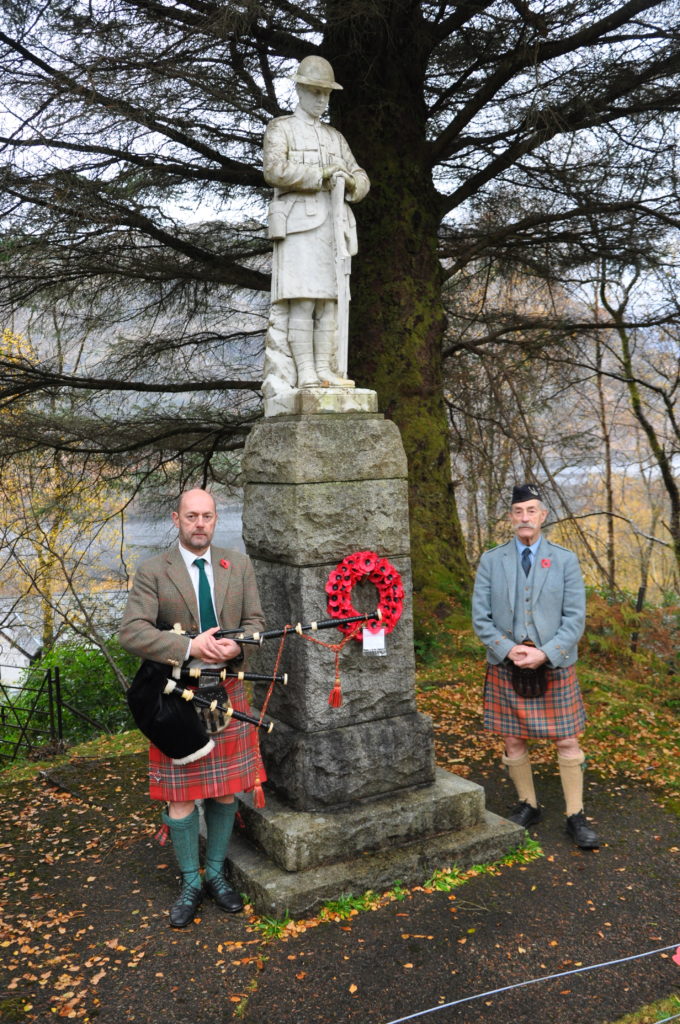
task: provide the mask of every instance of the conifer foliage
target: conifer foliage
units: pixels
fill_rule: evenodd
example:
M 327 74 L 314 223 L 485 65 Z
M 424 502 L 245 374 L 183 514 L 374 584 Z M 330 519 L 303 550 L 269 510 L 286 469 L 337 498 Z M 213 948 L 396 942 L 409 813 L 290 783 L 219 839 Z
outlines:
M 208 465 L 215 450 L 238 449 L 259 409 L 261 343 L 268 301 L 268 244 L 263 227 L 267 194 L 261 175 L 261 138 L 268 120 L 291 109 L 290 72 L 303 56 L 316 52 L 330 59 L 342 88 L 332 98 L 330 116 L 371 178 L 372 190 L 358 211 L 360 250 L 352 277 L 350 372 L 360 386 L 377 389 L 381 409 L 399 424 L 409 459 L 415 587 L 426 612 L 467 591 L 469 573 L 457 516 L 443 391 L 444 285 L 464 273 L 491 274 L 511 266 L 557 279 L 602 256 L 622 266 L 655 261 L 677 227 L 675 122 L 680 94 L 677 17 L 674 3 L 651 0 L 468 0 L 454 3 L 395 0 L 332 0 L 298 3 L 198 0 L 6 0 L 0 20 L 1 97 L 0 155 L 1 305 L 7 327 L 31 313 L 43 313 L 39 361 L 0 366 L 0 402 L 32 396 L 31 442 L 150 465 L 163 453 L 199 451 Z M 446 352 L 457 350 L 449 332 Z

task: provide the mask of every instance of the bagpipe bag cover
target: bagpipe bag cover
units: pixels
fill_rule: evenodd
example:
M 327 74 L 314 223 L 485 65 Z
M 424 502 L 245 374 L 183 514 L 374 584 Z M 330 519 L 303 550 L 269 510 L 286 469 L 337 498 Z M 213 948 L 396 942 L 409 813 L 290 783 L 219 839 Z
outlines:
M 178 764 L 189 763 L 207 755 L 214 747 L 214 742 L 209 736 L 192 703 L 174 695 L 167 695 L 162 692 L 170 676 L 165 665 L 145 659 L 141 664 L 126 694 L 127 702 L 136 725 L 145 736 L 164 754 Z

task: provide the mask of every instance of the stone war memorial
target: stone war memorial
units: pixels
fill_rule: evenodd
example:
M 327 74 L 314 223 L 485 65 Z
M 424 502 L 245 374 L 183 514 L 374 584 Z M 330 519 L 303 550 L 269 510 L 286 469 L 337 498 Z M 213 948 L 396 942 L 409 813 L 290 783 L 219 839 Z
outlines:
M 332 91 L 341 87 L 326 59 L 306 56 L 293 76 L 298 102 L 294 113 L 270 121 L 264 139 L 264 176 L 274 191 L 269 213 L 269 234 L 273 244 L 272 302 L 266 342 L 264 385 L 265 417 L 251 430 L 244 456 L 243 537 L 255 569 L 268 629 L 328 618 L 326 584 L 338 565 L 356 552 L 370 552 L 396 570 L 404 584 L 403 612 L 386 636 L 359 629 L 338 654 L 342 701 L 328 702 L 335 679 L 335 652 L 294 634 L 286 637 L 278 671 L 288 673 L 287 686 L 256 683 L 254 701 L 276 725 L 260 742 L 268 778 L 264 808 L 247 796 L 241 806 L 246 828 L 230 843 L 228 859 L 233 883 L 247 893 L 258 914 L 302 916 L 324 901 L 348 894 L 422 882 L 434 869 L 494 860 L 522 841 L 524 830 L 486 810 L 483 788 L 435 766 L 432 722 L 416 708 L 406 458 L 398 428 L 378 411 L 376 392 L 357 388 L 347 377 L 347 335 L 351 257 L 357 252 L 353 207 L 367 195 L 371 184 L 340 133 L 321 121 Z M 351 603 L 359 613 L 374 612 L 380 599 L 375 585 L 366 578 L 352 588 Z M 271 671 L 280 649 L 272 639 L 257 652 L 260 672 Z M 317 638 L 333 645 L 344 638 L 331 628 Z

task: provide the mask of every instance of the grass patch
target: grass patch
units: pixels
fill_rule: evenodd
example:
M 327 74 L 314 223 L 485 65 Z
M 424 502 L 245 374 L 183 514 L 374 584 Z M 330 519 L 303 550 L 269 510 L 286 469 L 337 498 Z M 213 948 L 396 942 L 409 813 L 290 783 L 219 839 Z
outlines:
M 429 879 L 423 883 L 423 889 L 449 892 L 460 887 L 473 878 L 483 875 L 499 875 L 502 868 L 512 866 L 516 864 L 525 864 L 544 856 L 543 851 L 539 843 L 528 836 L 524 844 L 512 849 L 503 857 L 496 861 L 486 864 L 474 865 L 465 871 L 455 866 L 450 868 L 435 871 Z
M 543 856 L 542 847 L 534 840 L 528 837 L 524 844 L 513 849 L 500 859 L 491 863 L 474 865 L 468 869 L 453 867 L 434 871 L 428 880 L 410 889 L 400 881 L 396 881 L 391 889 L 381 894 L 369 889 L 361 895 L 347 893 L 322 905 L 316 917 L 304 920 L 292 920 L 289 915 L 280 920 L 264 917 L 251 919 L 251 928 L 261 934 L 263 938 L 269 941 L 281 940 L 285 941 L 321 924 L 346 921 L 362 913 L 377 910 L 391 902 L 406 900 L 418 892 L 451 891 L 478 876 L 488 874 L 499 875 L 504 868 L 527 863 Z
M 610 1023 L 611 1024 L 656 1024 L 680 1016 L 680 997 L 676 996 L 669 997 L 647 1005 Z
M 322 908 L 319 915 L 322 920 L 345 920 L 359 913 L 375 909 L 382 904 L 380 896 L 371 890 L 367 891 L 358 897 L 351 894 L 343 894 L 336 900 L 328 901 Z
M 11 783 L 31 780 L 41 771 L 52 769 L 59 765 L 68 764 L 74 757 L 100 759 L 112 758 L 126 755 L 146 752 L 148 748 L 148 741 L 137 729 L 113 735 L 105 734 L 70 747 L 62 753 L 44 760 L 23 760 L 14 762 L 0 769 L 0 783 Z
M 292 924 L 292 920 L 289 915 L 282 919 L 278 919 L 264 916 L 254 919 L 253 926 L 266 941 L 270 940 L 281 939 Z

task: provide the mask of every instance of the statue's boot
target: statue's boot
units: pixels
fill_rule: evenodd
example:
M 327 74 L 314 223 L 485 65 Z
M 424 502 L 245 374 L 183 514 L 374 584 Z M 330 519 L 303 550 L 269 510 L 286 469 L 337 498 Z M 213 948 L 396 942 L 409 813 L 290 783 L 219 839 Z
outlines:
M 297 388 L 319 387 L 319 380 L 315 369 L 312 325 L 306 321 L 290 320 L 288 327 L 288 339 L 291 351 L 295 362 L 297 374 Z
M 340 376 L 330 367 L 336 343 L 336 330 L 334 326 L 332 329 L 315 329 L 314 334 L 314 352 L 316 372 L 322 385 L 345 387 L 354 387 L 354 381 Z

